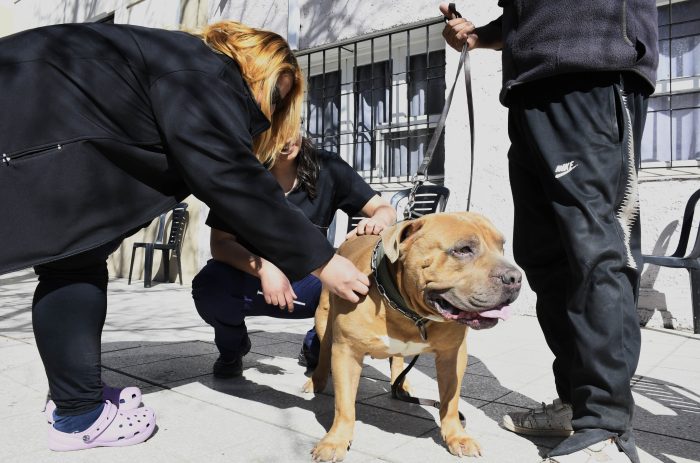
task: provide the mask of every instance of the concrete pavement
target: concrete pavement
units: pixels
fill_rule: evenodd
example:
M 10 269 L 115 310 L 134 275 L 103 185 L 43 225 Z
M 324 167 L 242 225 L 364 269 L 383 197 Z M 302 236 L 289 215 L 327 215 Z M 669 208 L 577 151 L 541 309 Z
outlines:
M 156 409 L 159 429 L 147 442 L 133 447 L 96 449 L 69 453 L 56 453 L 46 450 L 46 424 L 42 412 L 48 386 L 32 335 L 30 305 L 35 282 L 34 272 L 21 272 L 0 276 L 0 461 L 5 462 L 310 462 L 309 451 L 331 425 L 333 414 L 332 388 L 315 397 L 300 392 L 306 378 L 296 359 L 304 335 L 312 320 L 281 320 L 254 316 L 246 321 L 252 338 L 252 352 L 244 358 L 244 377 L 225 381 L 212 378 L 211 366 L 217 355 L 212 330 L 198 318 L 187 286 L 160 283 L 146 290 L 139 280 L 128 286 L 123 278 L 110 281 L 109 310 L 103 337 L 104 381 L 113 386 L 139 385 L 144 393 L 143 403 Z M 388 361 L 366 360 L 358 395 L 356 433 L 347 462 L 444 462 L 473 461 L 481 463 L 538 462 L 541 455 L 558 443 L 558 439 L 524 438 L 499 427 L 501 417 L 507 410 L 532 408 L 555 397 L 550 365 L 552 358 L 534 317 L 516 316 L 492 329 L 469 334 L 469 367 L 463 382 L 461 410 L 467 418 L 467 430 L 480 441 L 485 455 L 472 461 L 451 456 L 441 440 L 436 409 L 394 401 L 390 396 Z M 700 336 L 687 332 L 644 328 L 641 361 L 632 385 L 637 405 L 635 425 L 642 462 L 673 463 L 700 462 Z M 422 357 L 408 377 L 416 396 L 437 399 L 435 372 L 430 355 Z

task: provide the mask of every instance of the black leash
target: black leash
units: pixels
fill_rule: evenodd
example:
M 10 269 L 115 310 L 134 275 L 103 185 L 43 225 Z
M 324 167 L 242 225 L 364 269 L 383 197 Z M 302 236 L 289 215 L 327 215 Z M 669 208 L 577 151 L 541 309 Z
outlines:
M 412 180 L 413 184 L 404 213 L 406 219 L 411 218 L 411 211 L 415 202 L 415 195 L 417 190 L 428 178 L 427 171 L 438 142 L 442 134 L 460 72 L 463 68 L 466 89 L 470 134 L 470 175 L 466 210 L 470 211 L 474 165 L 474 120 L 473 101 L 471 85 L 471 69 L 468 48 L 466 42 L 462 49 L 456 75 L 439 120 L 429 144 L 422 162 Z M 415 355 L 407 367 L 399 375 L 391 386 L 392 398 L 402 401 L 440 408 L 440 402 L 435 400 L 413 397 L 402 388 L 407 374 L 414 367 L 419 355 Z M 455 18 L 462 18 L 461 14 L 457 11 L 454 3 L 449 3 L 449 13 Z M 464 428 L 466 424 L 464 415 L 458 410 L 460 422 Z M 447 21 L 453 18 L 443 17 Z M 422 333 L 424 340 L 427 336 Z
M 439 410 L 441 405 L 440 401 L 415 397 L 412 396 L 402 388 L 406 376 L 418 359 L 419 355 L 415 355 L 406 368 L 402 371 L 395 381 L 391 386 L 392 399 L 394 399 L 426 406 L 431 406 Z M 464 416 L 461 411 L 458 410 L 459 418 L 462 425 L 464 428 L 466 425 L 466 421 Z
M 415 196 L 418 189 L 428 178 L 428 168 L 431 162 L 438 143 L 443 133 L 447 117 L 451 104 L 455 88 L 459 77 L 460 71 L 464 70 L 464 75 L 469 119 L 470 139 L 470 175 L 466 211 L 470 210 L 472 190 L 475 153 L 474 136 L 475 138 L 474 122 L 473 99 L 471 85 L 471 70 L 468 47 L 466 42 L 462 49 L 456 75 L 450 90 L 446 98 L 443 109 L 428 146 L 422 162 L 411 180 L 413 184 L 404 213 L 406 219 L 410 218 L 412 209 L 415 203 Z M 463 16 L 457 11 L 454 3 L 449 3 L 449 13 L 455 18 L 460 18 Z M 443 18 L 447 21 L 452 18 L 446 16 Z

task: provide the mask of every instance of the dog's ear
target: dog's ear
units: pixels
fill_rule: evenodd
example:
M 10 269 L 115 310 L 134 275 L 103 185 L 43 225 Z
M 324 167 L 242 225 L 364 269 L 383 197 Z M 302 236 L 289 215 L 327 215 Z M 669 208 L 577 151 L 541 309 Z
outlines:
M 384 253 L 391 263 L 397 262 L 400 252 L 400 244 L 408 237 L 420 229 L 422 225 L 421 221 L 417 220 L 407 220 L 398 223 L 394 226 L 384 230 L 381 234 L 384 249 Z

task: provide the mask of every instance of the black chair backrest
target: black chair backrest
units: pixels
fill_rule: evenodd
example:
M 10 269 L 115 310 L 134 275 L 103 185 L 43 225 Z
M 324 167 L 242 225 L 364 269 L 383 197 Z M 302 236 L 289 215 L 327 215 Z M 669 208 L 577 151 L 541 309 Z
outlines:
M 165 228 L 167 221 L 168 211 L 160 215 L 158 219 L 157 230 L 156 237 L 154 241 L 155 244 L 163 244 L 164 237 L 165 233 Z
M 348 217 L 348 222 L 347 231 L 348 233 L 354 229 L 355 228 L 356 228 L 360 221 L 366 217 L 362 216 L 354 216 L 352 217 Z
M 170 232 L 168 241 L 168 245 L 173 246 L 178 249 L 182 243 L 186 225 L 187 217 L 187 203 L 181 203 L 174 207 L 172 211 Z
M 444 211 L 450 192 L 448 188 L 438 185 L 422 185 L 416 190 L 415 201 L 411 213 L 411 218 L 417 218 L 427 214 Z M 399 221 L 403 216 L 400 210 L 406 207 L 411 190 L 411 188 L 397 191 L 391 199 L 391 203 L 399 215 Z
M 685 208 L 681 231 L 677 248 L 671 257 L 675 257 L 700 258 L 700 227 L 693 248 L 687 256 L 686 252 L 690 237 L 690 232 L 692 227 L 695 208 L 700 198 L 700 188 L 689 198 Z
M 362 215 L 358 215 L 356 216 L 348 216 L 348 219 L 346 231 L 348 233 L 357 227 L 357 226 L 362 219 L 366 218 L 366 217 Z M 376 194 L 381 196 L 380 192 L 375 191 Z

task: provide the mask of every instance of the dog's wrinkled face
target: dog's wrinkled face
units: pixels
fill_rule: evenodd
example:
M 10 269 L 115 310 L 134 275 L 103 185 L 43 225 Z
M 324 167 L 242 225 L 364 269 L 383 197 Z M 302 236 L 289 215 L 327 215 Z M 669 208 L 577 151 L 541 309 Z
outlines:
M 386 255 L 395 265 L 397 279 L 401 280 L 407 302 L 420 314 L 435 320 L 446 320 L 465 324 L 474 329 L 491 328 L 500 320 L 508 317 L 508 305 L 516 299 L 520 290 L 522 277 L 520 271 L 503 257 L 504 238 L 485 217 L 475 213 L 461 212 L 433 214 L 408 222 L 402 223 L 382 234 Z

